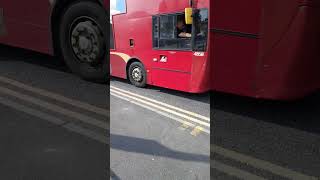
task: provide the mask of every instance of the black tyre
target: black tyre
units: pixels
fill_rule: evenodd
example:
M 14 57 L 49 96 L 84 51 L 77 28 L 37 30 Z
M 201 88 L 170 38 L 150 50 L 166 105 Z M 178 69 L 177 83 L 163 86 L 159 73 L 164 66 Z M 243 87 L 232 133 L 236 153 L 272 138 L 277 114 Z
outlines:
M 143 65 L 139 62 L 132 62 L 134 63 L 130 64 L 128 71 L 128 77 L 130 82 L 134 85 L 138 87 L 145 87 L 146 85 L 146 71 Z
M 92 2 L 79 2 L 68 7 L 62 17 L 60 22 L 59 35 L 59 42 L 63 58 L 70 69 L 81 77 L 88 80 L 103 81 L 107 81 L 108 77 L 109 68 L 107 64 L 107 59 L 109 55 L 106 48 L 107 16 L 105 9 L 97 4 Z

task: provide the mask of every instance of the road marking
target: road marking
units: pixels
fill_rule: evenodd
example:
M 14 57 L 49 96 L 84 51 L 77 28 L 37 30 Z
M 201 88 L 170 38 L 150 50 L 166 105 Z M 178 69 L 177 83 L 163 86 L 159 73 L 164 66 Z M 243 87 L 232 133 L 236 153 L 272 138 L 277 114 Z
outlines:
M 69 123 L 63 126 L 63 127 L 73 132 L 75 132 L 79 134 L 81 134 L 85 136 L 98 141 L 105 144 L 109 144 L 109 138 L 106 136 L 104 136 L 93 131 L 76 125 L 72 123 Z
M 12 108 L 20 111 L 33 116 L 37 117 L 41 119 L 44 119 L 54 124 L 59 125 L 63 124 L 66 122 L 60 119 L 55 117 L 48 114 L 35 109 L 30 108 L 26 106 L 16 103 L 10 100 L 6 99 L 2 97 L 0 97 L 0 104 L 1 104 L 10 108 Z
M 39 118 L 47 121 L 53 124 L 60 125 L 68 130 L 85 136 L 105 144 L 109 144 L 109 141 L 107 137 L 100 134 L 98 134 L 91 130 L 83 128 L 79 126 L 72 123 L 67 123 L 69 122 L 60 119 L 47 113 L 39 111 L 39 110 L 27 107 L 27 106 L 17 103 L 5 98 L 1 97 L 0 98 L 0 104 L 1 104 L 8 107 L 25 113 Z
M 115 91 L 117 90 L 110 89 L 110 92 L 118 94 L 118 95 L 126 97 L 134 100 L 156 108 L 161 110 L 175 115 L 188 120 L 205 126 L 208 127 L 210 127 L 210 124 L 206 122 L 202 121 L 198 119 L 196 119 L 181 113 L 179 113 L 170 109 L 168 109 L 164 107 L 157 105 L 147 101 L 134 97 L 121 92 Z
M 177 128 L 181 130 L 184 131 L 190 127 L 186 124 L 182 124 L 182 125 Z
M 55 112 L 62 114 L 69 117 L 77 119 L 88 124 L 95 125 L 93 126 L 99 127 L 103 129 L 109 129 L 108 124 L 108 123 L 96 119 L 73 111 L 68 110 L 59 106 L 52 104 L 37 98 L 35 98 L 31 96 L 22 94 L 9 89 L 8 88 L 0 87 L 0 93 L 6 94 L 17 98 L 31 103 L 37 105 L 41 107 L 49 110 Z
M 179 108 L 175 106 L 170 105 L 166 103 L 161 102 L 147 97 L 134 93 L 118 88 L 114 86 L 110 85 L 110 88 L 133 96 L 149 101 L 165 107 L 173 109 L 195 117 L 206 121 L 210 122 L 210 118 L 206 117 L 196 113 Z
M 87 103 L 82 102 L 77 100 L 71 99 L 61 95 L 54 93 L 38 88 L 27 85 L 12 79 L 7 78 L 2 76 L 0 76 L 0 82 L 6 83 L 23 89 L 40 95 L 46 97 L 60 101 L 64 103 L 69 104 L 76 107 L 90 111 L 104 116 L 109 117 L 109 111 L 105 109 L 94 106 Z
M 198 126 L 196 126 L 192 131 L 190 134 L 194 136 L 198 136 L 203 129 L 202 127 Z
M 211 168 L 215 169 L 221 172 L 223 172 L 231 176 L 237 177 L 237 178 L 245 180 L 268 180 L 264 178 L 250 173 L 237 168 L 226 165 L 217 161 L 211 161 L 210 166 L 211 164 Z
M 211 152 L 219 154 L 223 156 L 251 166 L 255 168 L 268 171 L 276 175 L 294 180 L 320 180 L 320 178 L 315 177 L 303 174 L 292 170 L 287 168 L 282 167 L 278 165 L 273 164 L 269 162 L 251 157 L 234 151 L 226 149 L 216 145 L 211 145 Z
M 159 110 L 155 108 L 153 108 L 142 103 L 137 102 L 129 99 L 129 98 L 122 97 L 122 96 L 117 94 L 113 92 L 110 92 L 111 95 L 123 100 L 127 101 L 134 104 L 149 110 L 166 117 L 181 123 L 184 124 L 185 124 L 192 128 L 197 126 L 189 122 L 176 117 L 171 115 L 170 114 Z M 202 131 L 208 134 L 210 134 L 210 130 L 206 129 L 202 129 Z

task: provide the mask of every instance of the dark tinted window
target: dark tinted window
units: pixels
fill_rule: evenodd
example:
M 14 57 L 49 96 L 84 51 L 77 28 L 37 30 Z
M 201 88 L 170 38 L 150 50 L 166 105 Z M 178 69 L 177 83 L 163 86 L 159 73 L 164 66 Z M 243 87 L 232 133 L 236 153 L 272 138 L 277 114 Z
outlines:
M 159 17 L 153 17 L 153 21 L 152 19 L 153 23 L 153 47 L 158 48 L 159 46 Z

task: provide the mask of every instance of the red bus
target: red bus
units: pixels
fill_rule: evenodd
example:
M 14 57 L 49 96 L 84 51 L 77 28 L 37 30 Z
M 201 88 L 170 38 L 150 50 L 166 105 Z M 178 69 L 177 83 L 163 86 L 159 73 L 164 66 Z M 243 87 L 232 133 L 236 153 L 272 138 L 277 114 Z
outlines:
M 303 97 L 317 90 L 320 86 L 320 8 L 319 1 L 315 0 L 247 0 L 243 1 L 223 0 L 212 0 L 210 6 L 211 13 L 210 36 L 210 58 L 212 62 L 212 70 L 211 77 L 213 90 L 257 98 L 283 100 L 295 99 Z
M 108 45 L 107 40 L 109 12 L 109 0 L 34 0 L 30 1 L 10 0 L 0 0 L 0 43 L 11 46 L 33 50 L 38 52 L 56 55 L 64 59 L 66 63 L 72 71 L 86 79 L 93 80 L 106 80 L 109 72 L 109 66 L 106 64 L 109 57 Z
M 320 15 L 319 2 L 315 0 L 247 0 L 243 1 L 223 0 L 183 0 L 179 1 L 165 0 L 117 0 L 125 4 L 126 10 L 113 16 L 111 27 L 111 54 L 110 59 L 112 76 L 127 78 L 136 86 L 143 86 L 149 84 L 189 92 L 201 92 L 212 90 L 257 98 L 282 100 L 300 98 L 317 90 L 320 85 L 320 50 Z M 177 38 L 176 24 L 184 14 L 186 8 L 193 7 L 193 18 L 191 38 Z
M 110 35 L 110 70 L 112 76 L 128 79 L 133 84 L 137 86 L 142 87 L 148 84 L 188 92 L 204 92 L 210 90 L 209 78 L 210 68 L 208 56 L 208 46 L 209 0 L 199 0 L 195 1 L 183 0 L 116 0 L 114 7 L 118 7 L 118 9 L 113 9 L 113 5 L 111 5 L 111 14 L 114 10 L 118 14 L 112 16 Z M 186 22 L 186 12 L 191 6 L 193 9 L 193 23 L 191 24 Z M 180 29 L 177 27 L 180 22 Z M 184 36 L 180 34 L 189 34 Z

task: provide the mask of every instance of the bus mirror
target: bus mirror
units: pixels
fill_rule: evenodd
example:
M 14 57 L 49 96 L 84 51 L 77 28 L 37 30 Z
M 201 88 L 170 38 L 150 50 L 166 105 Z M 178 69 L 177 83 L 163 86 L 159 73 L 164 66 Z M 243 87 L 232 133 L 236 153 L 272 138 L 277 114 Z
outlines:
M 191 8 L 185 8 L 185 20 L 186 24 L 190 25 L 191 23 L 192 25 L 193 18 L 192 17 L 193 9 Z

